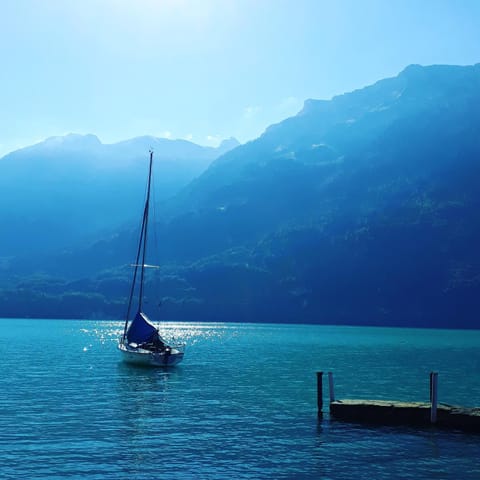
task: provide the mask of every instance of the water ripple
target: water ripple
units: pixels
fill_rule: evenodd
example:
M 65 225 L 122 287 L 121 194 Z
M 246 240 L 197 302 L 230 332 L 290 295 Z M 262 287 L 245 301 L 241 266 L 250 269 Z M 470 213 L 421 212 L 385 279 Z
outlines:
M 1 320 L 3 334 L 0 338 L 2 396 L 0 400 L 0 478 L 49 479 L 53 478 L 104 479 L 190 478 L 199 479 L 383 479 L 480 478 L 477 437 L 430 430 L 371 428 L 332 421 L 316 422 L 315 370 L 334 370 L 337 392 L 341 396 L 360 396 L 423 400 L 428 396 L 428 371 L 440 370 L 441 400 L 450 403 L 480 403 L 478 333 L 430 331 L 426 336 L 423 331 L 329 327 L 171 323 L 162 325 L 162 333 L 187 342 L 186 360 L 179 368 L 164 370 L 133 367 L 120 362 L 114 345 L 123 328 L 118 322 L 84 321 L 26 321 Z

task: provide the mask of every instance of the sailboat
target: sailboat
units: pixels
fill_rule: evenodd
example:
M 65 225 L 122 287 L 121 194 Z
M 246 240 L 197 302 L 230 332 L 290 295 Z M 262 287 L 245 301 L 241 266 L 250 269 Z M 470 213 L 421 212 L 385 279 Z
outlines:
M 162 367 L 172 366 L 182 362 L 184 355 L 184 344 L 169 344 L 160 334 L 158 329 L 143 311 L 143 304 L 145 273 L 145 269 L 153 266 L 145 264 L 146 258 L 148 222 L 149 218 L 151 186 L 152 180 L 153 152 L 150 150 L 150 157 L 147 190 L 142 223 L 135 264 L 133 264 L 134 270 L 123 334 L 120 338 L 118 346 L 124 360 L 130 363 Z M 131 320 L 132 311 L 136 312 Z

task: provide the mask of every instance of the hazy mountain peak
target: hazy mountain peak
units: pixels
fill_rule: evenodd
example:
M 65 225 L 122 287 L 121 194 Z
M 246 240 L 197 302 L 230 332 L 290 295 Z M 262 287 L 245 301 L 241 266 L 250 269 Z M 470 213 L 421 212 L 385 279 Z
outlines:
M 435 75 L 462 74 L 469 73 L 469 71 L 478 69 L 480 66 L 480 64 L 477 64 L 465 66 L 458 65 L 436 64 L 424 66 L 419 64 L 410 64 L 401 71 L 398 75 L 398 77 L 406 76 L 410 76 L 412 77 L 420 75 Z
M 222 154 L 237 147 L 237 146 L 241 145 L 239 141 L 235 138 L 234 137 L 230 137 L 228 138 L 223 140 L 218 147 L 217 150 Z
M 330 101 L 324 100 L 310 99 L 306 99 L 304 103 L 302 110 L 297 115 L 300 116 L 313 113 L 327 110 L 330 104 Z
M 47 138 L 42 144 L 46 147 L 80 148 L 85 148 L 102 145 L 98 137 L 92 134 L 82 134 L 70 133 L 63 136 L 55 136 Z

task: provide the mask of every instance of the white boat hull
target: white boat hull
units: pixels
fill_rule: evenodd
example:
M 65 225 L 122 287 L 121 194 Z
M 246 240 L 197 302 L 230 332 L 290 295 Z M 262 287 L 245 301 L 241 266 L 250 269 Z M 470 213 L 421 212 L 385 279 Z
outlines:
M 135 348 L 124 345 L 126 344 L 119 343 L 118 348 L 120 350 L 123 360 L 128 363 L 147 366 L 162 367 L 167 367 L 176 365 L 183 360 L 184 352 L 177 348 L 173 347 L 168 351 L 154 352 L 140 348 Z

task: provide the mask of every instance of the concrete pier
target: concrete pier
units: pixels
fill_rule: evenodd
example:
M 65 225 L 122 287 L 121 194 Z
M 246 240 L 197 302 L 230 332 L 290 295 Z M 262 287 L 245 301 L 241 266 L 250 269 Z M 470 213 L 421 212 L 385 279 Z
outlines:
M 330 413 L 333 418 L 350 421 L 371 423 L 387 425 L 410 425 L 427 426 L 432 424 L 431 417 L 431 407 L 430 403 L 389 401 L 383 400 L 364 400 L 347 399 L 334 401 L 330 405 Z M 437 426 L 455 429 L 480 432 L 480 408 L 469 408 L 438 404 L 436 411 L 436 419 L 433 423 Z
M 331 418 L 353 422 L 361 422 L 373 424 L 390 425 L 430 426 L 435 425 L 439 427 L 480 433 L 480 408 L 469 408 L 438 403 L 438 374 L 434 372 L 430 375 L 430 402 L 406 402 L 390 400 L 346 399 L 339 400 L 334 399 L 333 390 L 333 376 L 330 371 L 328 376 L 330 391 L 329 409 Z M 317 375 L 317 381 L 322 381 L 322 375 Z M 318 405 L 323 404 L 319 400 Z

